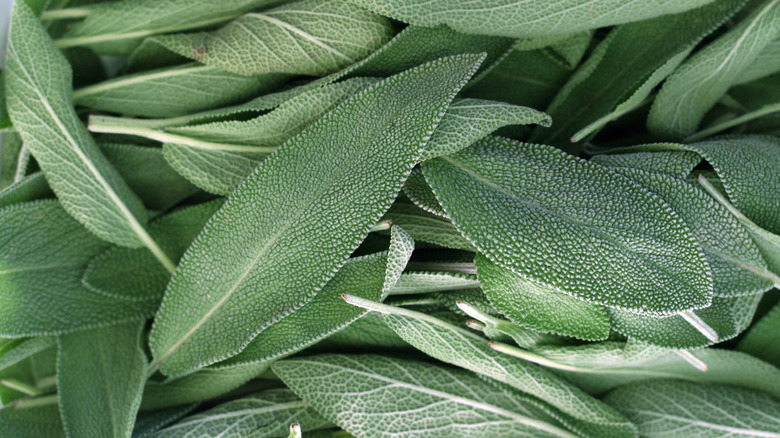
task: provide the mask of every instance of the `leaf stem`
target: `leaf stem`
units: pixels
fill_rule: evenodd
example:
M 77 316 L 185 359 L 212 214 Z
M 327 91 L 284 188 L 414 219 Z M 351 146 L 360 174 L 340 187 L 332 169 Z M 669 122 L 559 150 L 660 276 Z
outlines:
M 477 271 L 473 262 L 464 262 L 460 263 L 456 262 L 410 262 L 408 265 L 408 269 L 414 271 L 438 271 L 460 273 L 476 275 Z
M 1 379 L 0 384 L 6 387 L 17 391 L 30 396 L 40 396 L 43 392 L 39 389 L 33 386 L 15 379 Z
M 40 18 L 42 20 L 54 20 L 73 19 L 84 18 L 92 13 L 92 9 L 84 8 L 65 8 L 67 9 L 50 10 L 46 10 L 41 13 Z
M 692 311 L 686 311 L 678 314 L 687 322 L 713 343 L 717 343 L 719 339 L 717 332 L 697 315 Z
M 39 407 L 46 406 L 58 403 L 58 394 L 51 395 L 45 396 L 19 400 L 13 403 L 14 409 L 22 409 Z
M 707 372 L 708 368 L 707 364 L 687 350 L 675 350 L 675 354 L 676 354 L 694 367 L 703 372 Z
M 780 112 L 780 103 L 766 105 L 757 110 L 732 119 L 724 122 L 718 123 L 694 134 L 684 140 L 686 142 L 695 142 L 711 135 L 749 121 L 770 114 L 777 112 Z
M 56 378 L 56 374 L 51 376 L 46 377 L 39 379 L 36 383 L 36 387 L 42 391 L 46 392 L 46 391 L 55 387 L 57 383 Z
M 164 143 L 172 143 L 184 145 L 200 149 L 216 151 L 242 152 L 263 153 L 272 153 L 278 148 L 277 146 L 267 147 L 234 144 L 218 143 L 198 140 L 190 137 L 164 132 L 159 130 L 136 126 L 127 126 L 120 124 L 111 124 L 109 118 L 105 118 L 98 116 L 91 116 L 89 120 L 88 129 L 93 132 L 131 135 L 143 137 Z
M 377 223 L 371 227 L 369 231 L 372 232 L 376 232 L 390 229 L 392 225 L 392 220 L 385 220 Z

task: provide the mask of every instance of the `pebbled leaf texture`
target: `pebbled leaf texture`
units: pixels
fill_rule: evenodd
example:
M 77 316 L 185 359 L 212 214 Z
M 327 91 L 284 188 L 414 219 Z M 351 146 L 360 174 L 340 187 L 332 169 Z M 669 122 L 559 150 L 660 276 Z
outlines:
M 552 4 L 511 0 L 491 0 L 485 1 L 463 0 L 434 0 L 422 3 L 411 0 L 347 0 L 353 3 L 398 20 L 421 26 L 433 26 L 444 24 L 459 32 L 467 33 L 504 36 L 516 38 L 562 34 L 646 19 L 687 10 L 708 3 L 708 0 L 658 1 L 651 6 L 643 2 L 611 0 L 565 0 Z
M 60 409 L 68 437 L 86 437 L 91 436 L 123 438 L 131 436 L 140 402 L 145 377 L 147 358 L 140 344 L 140 335 L 145 321 L 138 321 L 64 335 L 58 339 L 57 381 Z
M 447 218 L 426 211 L 410 203 L 402 203 L 397 201 L 387 212 L 383 218 L 385 220 L 391 220 L 394 225 L 401 226 L 415 240 L 434 244 L 444 247 L 470 251 L 474 251 L 473 245 L 463 237 Z M 423 179 L 420 183 L 427 185 Z M 434 197 L 432 201 L 438 204 Z M 419 173 L 413 171 L 412 175 Z M 410 181 L 408 178 L 406 188 Z
M 3 249 L 0 254 L 0 336 L 15 337 L 61 334 L 146 318 L 156 310 L 153 305 L 129 302 L 97 294 L 80 284 L 84 267 L 91 258 L 106 248 L 107 244 L 88 232 L 83 226 L 70 217 L 57 201 L 48 200 L 14 205 L 0 210 L 0 245 Z
M 36 438 L 45 437 L 55 438 L 66 437 L 58 410 L 56 404 L 51 404 L 46 406 L 24 409 L 17 409 L 13 406 L 6 406 L 0 409 L 0 432 L 5 436 L 20 438 Z
M 211 66 L 242 75 L 254 75 L 266 73 L 285 73 L 316 76 L 322 76 L 339 70 L 367 57 L 393 37 L 393 29 L 388 19 L 340 0 L 304 0 L 286 4 L 267 11 L 249 13 L 215 31 L 162 36 L 155 38 L 156 42 L 174 52 Z
M 293 391 L 325 417 L 356 436 L 403 436 L 411 438 L 435 436 L 462 437 L 485 437 L 530 435 L 541 438 L 554 437 L 575 437 L 541 409 L 524 397 L 507 393 L 465 371 L 422 362 L 375 355 L 335 355 L 329 354 L 281 361 L 273 363 L 273 370 Z M 405 421 L 397 421 L 402 415 Z
M 745 69 L 754 62 L 761 52 L 780 32 L 780 0 L 766 0 L 749 15 L 728 32 L 706 46 L 681 65 L 668 79 L 654 101 L 648 119 L 647 126 L 649 130 L 658 136 L 674 139 L 680 139 L 694 133 L 705 114 L 726 92 L 728 88 L 735 84 Z
M 124 0 L 116 2 L 99 3 L 93 8 L 87 18 L 69 29 L 64 39 L 59 41 L 59 47 L 86 45 L 102 54 L 127 55 L 147 36 L 209 26 L 225 22 L 253 9 L 271 6 L 280 2 L 272 0 L 232 0 L 216 3 L 209 0 L 169 0 L 162 2 L 154 0 Z
M 147 117 L 176 117 L 237 103 L 272 90 L 283 83 L 289 76 L 281 74 L 271 74 L 252 76 L 244 76 L 196 63 L 188 64 L 120 76 L 97 84 L 75 90 L 73 94 L 73 100 L 76 104 L 85 106 L 95 110 Z
M 688 227 L 663 201 L 635 183 L 604 168 L 568 155 L 549 146 L 524 144 L 498 138 L 488 138 L 455 155 L 424 162 L 422 168 L 438 199 L 457 228 L 490 260 L 532 281 L 593 303 L 643 313 L 670 314 L 707 306 L 712 298 L 712 279 L 702 253 Z
M 222 209 L 215 214 L 184 256 L 167 290 L 150 337 L 150 345 L 156 361 L 167 375 L 181 375 L 203 366 L 237 354 L 262 330 L 305 304 L 324 286 L 390 205 L 419 157 L 422 149 L 455 94 L 475 71 L 483 56 L 465 55 L 435 61 L 382 81 L 351 98 L 293 139 L 261 164 L 232 194 Z
M 101 238 L 123 246 L 136 247 L 153 245 L 144 228 L 146 213 L 140 200 L 131 191 L 99 150 L 91 136 L 79 120 L 71 104 L 70 95 L 71 70 L 63 55 L 56 49 L 37 18 L 24 2 L 15 2 L 8 51 L 8 64 L 5 79 L 11 117 L 27 148 L 31 151 L 46 174 L 48 182 L 68 212 L 91 231 Z
M 277 389 L 259 393 L 221 404 L 204 412 L 189 416 L 151 435 L 152 438 L 187 438 L 219 436 L 224 438 L 263 437 L 284 437 L 291 423 L 300 423 L 304 432 L 329 427 L 333 425 L 317 413 L 314 409 L 288 389 Z
M 645 383 L 630 385 L 616 390 L 608 395 L 605 401 L 626 414 L 637 426 L 642 437 L 686 437 L 695 436 L 711 438 L 756 437 L 780 437 L 780 405 L 777 400 L 765 394 L 740 388 L 718 385 L 707 385 L 675 380 L 660 380 Z
M 483 291 L 494 307 L 516 324 L 535 331 L 572 337 L 584 340 L 595 341 L 607 339 L 611 326 L 607 310 L 601 306 L 570 296 L 559 291 L 527 280 L 515 273 L 492 262 L 479 253 L 475 258 L 475 263 Z

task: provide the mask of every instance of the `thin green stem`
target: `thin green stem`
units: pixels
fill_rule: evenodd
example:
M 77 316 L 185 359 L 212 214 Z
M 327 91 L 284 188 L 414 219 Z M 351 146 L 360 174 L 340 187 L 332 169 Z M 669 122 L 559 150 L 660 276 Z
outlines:
M 30 396 L 37 396 L 42 394 L 42 391 L 35 387 L 26 383 L 19 381 L 15 379 L 0 379 L 0 384 L 6 387 L 17 391 Z
M 716 124 L 696 133 L 685 139 L 685 142 L 694 142 L 717 133 L 754 119 L 777 112 L 780 112 L 780 103 L 767 105 L 757 110 L 732 119 L 727 121 Z
M 707 372 L 708 368 L 707 364 L 700 359 L 693 355 L 690 351 L 686 350 L 675 350 L 675 354 L 676 354 L 697 369 L 703 372 Z
M 719 337 L 716 331 L 691 310 L 692 311 L 686 311 L 679 314 L 682 318 L 713 343 L 718 343 Z
M 42 391 L 46 392 L 50 389 L 55 388 L 57 383 L 56 378 L 56 374 L 51 376 L 46 377 L 39 379 L 36 383 L 36 387 Z
M 82 8 L 68 8 L 64 9 L 52 10 L 47 10 L 42 12 L 40 18 L 42 20 L 52 20 L 75 19 L 84 18 L 92 13 L 92 9 Z
M 13 403 L 14 408 L 18 409 L 22 409 L 39 407 L 51 405 L 56 405 L 58 402 L 58 395 L 54 394 L 56 395 L 51 395 L 26 399 L 19 400 Z

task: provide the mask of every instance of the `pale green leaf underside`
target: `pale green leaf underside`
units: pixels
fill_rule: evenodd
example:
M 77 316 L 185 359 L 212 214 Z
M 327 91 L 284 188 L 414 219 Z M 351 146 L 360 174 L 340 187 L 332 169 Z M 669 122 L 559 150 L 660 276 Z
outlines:
M 740 77 L 742 72 L 750 66 L 768 44 L 777 37 L 780 30 L 780 0 L 766 0 L 736 26 L 698 52 L 678 68 L 668 79 L 654 101 L 648 120 L 648 128 L 657 135 L 672 138 L 683 138 L 693 133 L 706 113 Z
M 545 2 L 528 2 L 513 0 L 490 0 L 486 1 L 464 0 L 436 0 L 425 2 L 409 0 L 348 0 L 353 3 L 368 8 L 373 11 L 414 25 L 433 26 L 444 24 L 460 32 L 487 35 L 497 35 L 518 38 L 568 33 L 646 19 L 662 15 L 680 12 L 709 3 L 709 0 L 690 0 L 682 1 L 662 0 L 650 4 L 639 1 L 605 0 L 565 0 L 549 4 Z
M 479 253 L 475 258 L 475 263 L 483 290 L 493 306 L 516 324 L 535 331 L 573 337 L 579 339 L 593 341 L 604 340 L 610 335 L 610 323 L 607 310 L 601 306 L 584 301 L 543 285 L 525 279 L 521 276 L 492 262 Z
M 506 436 L 564 437 L 571 438 L 577 436 L 562 428 L 545 412 L 531 401 L 516 394 L 511 395 L 465 371 L 420 362 L 373 355 L 322 355 L 296 359 L 288 359 L 274 363 L 273 369 L 292 390 L 324 416 L 355 436 L 397 435 L 411 438 L 437 436 L 472 438 Z
M 140 335 L 144 322 L 139 321 L 64 335 L 59 338 L 57 373 L 60 409 L 68 437 L 83 437 L 130 438 L 141 399 L 146 369 L 146 356 L 140 344 Z
M 288 389 L 277 389 L 259 393 L 221 404 L 204 412 L 189 416 L 155 433 L 151 438 L 185 438 L 206 437 L 241 438 L 249 436 L 256 437 L 284 437 L 291 423 L 300 423 L 304 431 L 330 427 L 331 423 L 320 416 L 317 412 Z
M 669 314 L 708 305 L 712 295 L 712 281 L 702 253 L 687 226 L 663 201 L 632 181 L 609 170 L 568 155 L 549 146 L 524 144 L 498 138 L 488 138 L 455 155 L 424 162 L 423 170 L 439 201 L 456 227 L 491 261 L 535 282 L 596 304 L 638 312 Z
M 445 247 L 470 251 L 474 251 L 473 245 L 466 239 L 459 232 L 446 217 L 430 213 L 412 204 L 395 202 L 382 219 L 391 220 L 394 225 L 400 226 L 412 236 L 415 240 L 434 244 Z M 427 184 L 417 170 L 413 171 L 412 175 L 419 174 L 422 184 Z M 411 177 L 407 181 L 405 189 L 409 187 Z M 434 197 L 431 202 L 437 202 Z
M 352 97 L 293 139 L 263 162 L 232 194 L 223 208 L 215 214 L 184 256 L 168 288 L 150 337 L 151 350 L 167 374 L 179 375 L 237 354 L 261 331 L 311 300 L 333 275 L 392 203 L 452 98 L 474 72 L 482 60 L 482 56 L 464 55 L 435 61 L 382 81 Z
M 172 51 L 208 65 L 239 74 L 252 75 L 267 73 L 284 73 L 320 76 L 328 74 L 350 65 L 369 55 L 388 41 L 393 36 L 393 29 L 388 20 L 384 18 L 340 0 L 302 0 L 262 12 L 248 13 L 216 31 L 160 36 L 155 41 Z
M 768 438 L 780 437 L 780 404 L 774 399 L 763 393 L 728 386 L 700 384 L 671 380 L 660 380 L 646 383 L 630 385 L 612 392 L 605 400 L 630 418 L 637 426 L 642 437 L 686 438 L 693 436 L 712 438 L 760 437 Z
M 13 10 L 11 31 L 8 50 L 8 63 L 5 80 L 10 113 L 15 126 L 46 175 L 49 183 L 67 211 L 99 237 L 120 245 L 134 247 L 148 245 L 149 238 L 143 228 L 146 218 L 146 213 L 140 201 L 131 191 L 96 146 L 95 142 L 77 117 L 70 100 L 72 71 L 64 57 L 54 46 L 36 16 L 23 2 L 17 2 Z

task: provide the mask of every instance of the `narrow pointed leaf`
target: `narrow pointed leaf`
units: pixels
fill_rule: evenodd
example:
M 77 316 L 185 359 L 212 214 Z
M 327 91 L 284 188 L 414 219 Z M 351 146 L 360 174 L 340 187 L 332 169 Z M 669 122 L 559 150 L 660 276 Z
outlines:
M 474 260 L 483 290 L 493 306 L 513 322 L 525 328 L 544 333 L 550 333 L 592 341 L 605 340 L 609 335 L 611 326 L 608 313 L 605 308 L 571 296 L 554 289 L 525 279 L 521 276 L 492 262 L 479 253 Z
M 604 166 L 619 168 L 628 168 L 639 169 L 650 172 L 662 173 L 680 178 L 685 178 L 698 165 L 701 160 L 697 153 L 689 151 L 667 151 L 663 152 L 633 152 L 596 155 L 589 160 Z
M 19 409 L 12 405 L 3 407 L 0 411 L 0 435 L 19 438 L 38 438 L 42 437 L 53 438 L 66 438 L 65 433 L 55 400 L 53 403 L 44 406 Z
M 183 258 L 167 290 L 150 337 L 150 345 L 157 362 L 168 375 L 179 375 L 237 354 L 262 330 L 305 304 L 322 288 L 392 203 L 448 104 L 482 61 L 482 56 L 469 55 L 442 59 L 387 79 L 351 98 L 293 139 L 259 166 L 233 193 L 224 206 L 208 223 Z M 237 229 L 243 237 L 236 239 Z
M 423 171 L 448 215 L 459 230 L 491 261 L 528 279 L 590 302 L 631 311 L 669 314 L 708 305 L 712 295 L 712 281 L 702 253 L 687 226 L 662 200 L 635 183 L 604 168 L 568 155 L 549 146 L 524 144 L 497 138 L 488 138 L 455 155 L 424 162 Z
M 93 139 L 79 120 L 70 103 L 70 84 L 71 70 L 65 59 L 54 46 L 36 16 L 23 2 L 17 2 L 13 8 L 6 82 L 10 113 L 15 126 L 46 175 L 49 183 L 61 201 L 64 208 L 96 235 L 113 243 L 131 247 L 154 246 L 143 227 L 146 221 L 146 213 L 141 203 L 98 149 Z
M 43 172 L 36 172 L 7 187 L 0 192 L 0 208 L 20 203 L 53 197 L 53 193 L 49 185 Z
M 422 362 L 371 355 L 321 355 L 297 359 L 288 359 L 274 363 L 273 369 L 291 389 L 326 418 L 357 436 L 400 435 L 411 438 L 439 435 L 451 437 L 486 437 L 531 435 L 537 437 L 575 437 L 531 401 L 515 394 L 511 395 L 465 371 Z M 405 421 L 393 421 L 401 416 L 405 417 Z
M 10 367 L 36 354 L 53 347 L 56 345 L 56 339 L 51 337 L 37 337 L 25 340 L 21 340 L 21 343 L 15 346 L 9 351 L 3 351 L 0 355 L 0 370 Z
M 140 321 L 74 333 L 61 336 L 58 341 L 59 346 L 57 371 L 59 400 L 64 425 L 69 437 L 130 437 L 140 403 L 147 363 L 146 356 L 140 344 L 140 337 L 144 322 Z
M 138 303 L 130 303 L 94 293 L 80 283 L 84 267 L 91 258 L 106 248 L 107 244 L 88 232 L 83 226 L 71 218 L 56 201 L 36 201 L 3 208 L 0 212 L 0 245 L 4 248 L 0 255 L 0 335 L 12 337 L 34 336 L 48 334 L 60 334 L 149 317 L 155 310 L 153 305 Z
M 646 383 L 630 385 L 616 390 L 608 395 L 605 401 L 627 415 L 637 426 L 643 437 L 683 438 L 695 435 L 705 437 L 721 438 L 752 437 L 780 437 L 780 405 L 777 400 L 763 393 L 728 386 L 699 384 L 674 380 L 660 380 Z
M 659 136 L 676 139 L 683 138 L 693 133 L 708 110 L 715 104 L 738 79 L 743 71 L 754 62 L 760 53 L 780 33 L 780 0 L 766 0 L 736 26 L 698 52 L 678 68 L 668 79 L 654 101 L 648 120 L 648 129 Z
M 401 226 L 414 240 L 439 245 L 444 247 L 470 251 L 474 251 L 473 245 L 463 237 L 447 218 L 428 212 L 412 204 L 395 202 L 382 219 L 391 220 L 394 225 Z M 408 179 L 405 188 L 411 183 Z M 434 197 L 431 202 L 437 202 Z M 427 185 L 423 179 L 421 183 Z
M 347 261 L 331 280 L 320 290 L 314 298 L 302 307 L 264 330 L 240 353 L 223 362 L 218 366 L 230 366 L 274 360 L 288 356 L 309 346 L 352 323 L 365 315 L 366 311 L 347 304 L 342 298 L 342 294 L 353 294 L 369 300 L 384 300 L 397 282 L 410 257 L 414 247 L 414 241 L 399 227 L 393 227 L 392 232 L 390 249 L 386 252 L 353 258 Z
M 419 294 L 478 288 L 480 284 L 475 275 L 464 274 L 460 273 L 410 271 L 404 273 L 390 291 L 392 295 L 413 294 Z
M 423 26 L 435 26 L 443 23 L 459 32 L 490 35 L 498 35 L 517 38 L 570 33 L 581 30 L 590 29 L 646 19 L 662 15 L 681 12 L 710 2 L 706 0 L 671 1 L 665 0 L 656 2 L 652 6 L 642 3 L 626 3 L 615 0 L 599 0 L 595 1 L 569 0 L 553 4 L 520 2 L 513 0 L 492 0 L 486 3 L 477 3 L 467 0 L 437 0 L 421 3 L 409 0 L 348 0 L 351 2 L 392 18 L 412 24 Z
M 161 3 L 154 0 L 124 0 L 120 2 L 99 3 L 92 9 L 87 19 L 69 29 L 64 39 L 58 42 L 61 48 L 86 44 L 100 53 L 121 55 L 130 53 L 146 36 L 209 26 L 225 22 L 253 9 L 271 6 L 280 2 L 272 0 L 238 0 L 227 3 L 217 3 L 207 0 L 174 0 Z
M 249 13 L 215 31 L 161 36 L 156 38 L 157 42 L 172 51 L 208 65 L 243 75 L 253 75 L 267 73 L 285 73 L 320 76 L 335 72 L 364 58 L 390 40 L 393 34 L 393 28 L 387 19 L 341 0 L 302 0 L 261 12 Z
M 404 193 L 415 205 L 432 214 L 446 218 L 446 214 L 440 204 L 419 167 L 416 167 L 411 173 L 404 186 Z
M 147 250 L 113 246 L 90 260 L 83 275 L 82 283 L 93 291 L 113 298 L 137 301 L 150 301 L 159 303 L 171 276 L 170 272 L 164 269 Z M 150 235 L 155 238 L 174 263 L 178 261 L 209 219 L 223 204 L 223 200 L 215 200 L 201 205 L 184 207 L 151 222 L 149 226 Z
M 301 400 L 289 389 L 279 389 L 266 391 L 250 396 L 234 400 L 217 406 L 204 412 L 189 416 L 152 435 L 153 438 L 185 438 L 199 436 L 218 436 L 226 438 L 238 438 L 250 436 L 257 438 L 284 437 L 292 421 L 299 423 L 304 432 L 329 427 L 333 424 L 326 420 L 305 402 Z
M 196 63 L 177 66 L 121 76 L 93 85 L 75 90 L 73 94 L 73 101 L 79 105 L 83 105 L 96 110 L 148 117 L 175 117 L 241 102 L 259 94 L 270 91 L 285 81 L 288 76 L 280 74 L 272 74 L 252 76 L 243 76 Z

